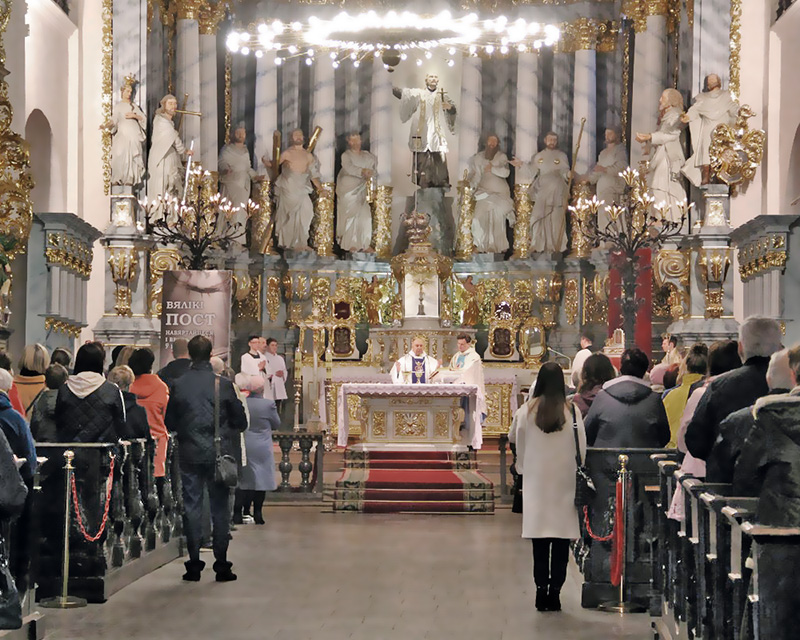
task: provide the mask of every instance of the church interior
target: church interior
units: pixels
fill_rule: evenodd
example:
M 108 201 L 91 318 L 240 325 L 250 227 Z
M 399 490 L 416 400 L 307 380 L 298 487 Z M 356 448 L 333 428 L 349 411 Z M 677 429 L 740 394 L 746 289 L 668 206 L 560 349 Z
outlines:
M 106 513 L 84 510 L 88 530 L 110 523 L 99 543 L 72 530 L 74 566 L 65 570 L 63 459 L 69 443 L 36 443 L 37 454 L 58 464 L 42 467 L 29 535 L 37 541 L 30 583 L 20 590 L 23 626 L 0 637 L 77 638 L 101 628 L 108 637 L 160 637 L 136 611 L 143 604 L 163 618 L 163 638 L 193 629 L 196 637 L 262 637 L 270 627 L 278 638 L 422 637 L 583 638 L 591 626 L 607 638 L 791 638 L 798 621 L 797 593 L 800 529 L 770 527 L 755 521 L 756 500 L 680 470 L 683 453 L 671 445 L 588 447 L 585 464 L 598 490 L 581 521 L 563 597 L 568 622 L 534 617 L 529 551 L 518 546 L 520 519 L 511 509 L 522 457 L 514 447 L 515 414 L 529 403 L 543 367 L 559 365 L 568 388 L 579 388 L 578 351 L 603 352 L 617 370 L 631 347 L 643 351 L 651 365 L 669 361 L 673 335 L 688 362 L 691 345 L 739 339 L 746 318 L 762 315 L 779 323 L 782 349 L 800 341 L 800 82 L 800 4 L 792 0 L 202 0 L 0 0 L 0 349 L 15 361 L 32 344 L 72 352 L 95 340 L 107 351 L 150 348 L 155 372 L 172 360 L 178 341 L 205 334 L 226 370 L 266 377 L 281 420 L 270 441 L 277 491 L 267 494 L 267 527 L 238 526 L 230 544 L 241 576 L 232 597 L 175 589 L 185 548 L 178 448 L 166 450 L 166 480 L 152 477 L 153 448 L 143 441 L 95 445 L 80 494 L 106 505 Z M 94 603 L 80 613 L 39 607 L 66 589 Z M 267 596 L 270 622 L 253 599 L 274 578 L 289 591 Z M 683 495 L 687 514 L 680 523 L 664 514 Z M 254 351 L 253 342 L 265 337 L 278 351 Z M 593 612 L 613 600 L 619 616 Z M 394 549 L 375 544 L 379 535 L 394 540 Z M 423 597 L 433 584 L 451 592 Z

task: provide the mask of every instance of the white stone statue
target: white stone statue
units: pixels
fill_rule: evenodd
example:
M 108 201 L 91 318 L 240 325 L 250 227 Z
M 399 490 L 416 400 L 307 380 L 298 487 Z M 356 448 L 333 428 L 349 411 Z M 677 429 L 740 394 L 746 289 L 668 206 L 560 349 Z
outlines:
M 521 181 L 526 182 L 530 180 L 531 185 L 529 193 L 533 206 L 531 217 L 531 252 L 563 252 L 567 247 L 566 222 L 567 188 L 570 175 L 569 157 L 562 151 L 557 149 L 558 137 L 555 132 L 548 132 L 545 136 L 545 149 L 535 154 L 530 163 L 525 163 L 515 158 L 510 163 L 522 170 Z
M 621 143 L 617 131 L 612 128 L 605 128 L 605 147 L 599 154 L 597 163 L 590 173 L 583 178 L 590 183 L 597 185 L 596 191 L 597 199 L 606 203 L 599 209 L 597 222 L 599 230 L 605 229 L 610 220 L 605 208 L 614 204 L 620 204 L 626 186 L 624 180 L 618 175 L 628 167 L 628 160 L 625 148 Z
M 315 156 L 304 147 L 304 135 L 301 129 L 294 129 L 290 135 L 291 146 L 282 153 L 280 158 L 281 170 L 280 175 L 275 182 L 275 194 L 277 202 L 275 217 L 275 229 L 279 247 L 303 251 L 311 250 L 308 244 L 311 223 L 314 215 L 314 211 L 311 196 L 313 188 L 321 188 L 319 163 Z M 272 161 L 262 157 L 265 166 L 272 168 Z
M 372 214 L 367 198 L 370 180 L 376 175 L 377 158 L 369 152 L 361 149 L 361 136 L 357 131 L 347 135 L 348 149 L 341 155 L 341 169 L 338 175 L 336 187 L 337 205 L 337 222 L 336 235 L 339 246 L 346 251 L 369 252 L 372 236 Z
M 101 125 L 101 129 L 108 130 L 112 136 L 110 168 L 111 168 L 111 184 L 116 185 L 135 186 L 141 184 L 145 169 L 143 147 L 146 138 L 145 131 L 146 127 L 145 115 L 139 106 L 131 101 L 136 80 L 134 76 L 127 76 L 123 85 L 120 90 L 121 100 L 114 105 L 110 120 Z
M 192 156 L 193 151 L 186 150 L 178 132 L 174 127 L 173 118 L 177 109 L 177 99 L 172 95 L 168 94 L 162 98 L 160 105 L 153 120 L 153 124 L 150 151 L 148 159 L 148 195 L 152 200 L 163 194 L 179 196 L 183 188 L 182 161 L 182 155 Z
M 472 227 L 473 243 L 478 253 L 504 253 L 509 247 L 506 228 L 507 220 L 512 226 L 515 221 L 514 203 L 506 179 L 510 173 L 508 157 L 499 148 L 499 138 L 495 135 L 489 135 L 486 139 L 485 149 L 471 157 L 469 163 L 467 179 L 474 192 L 475 204 Z
M 403 123 L 411 120 L 409 139 L 409 147 L 414 155 L 414 170 L 413 182 L 422 188 L 440 188 L 449 189 L 450 185 L 446 161 L 447 146 L 446 130 L 453 134 L 455 130 L 456 106 L 445 91 L 438 89 L 439 77 L 435 74 L 428 74 L 425 78 L 425 88 L 393 88 L 393 94 L 401 100 L 400 115 Z
M 667 214 L 671 220 L 677 221 L 681 218 L 677 205 L 687 198 L 681 175 L 681 170 L 685 162 L 685 158 L 680 140 L 682 125 L 680 119 L 683 109 L 683 100 L 681 95 L 676 89 L 668 88 L 663 91 L 659 101 L 658 130 L 651 133 L 637 133 L 635 139 L 641 143 L 649 143 L 645 148 L 645 155 L 650 155 L 650 161 L 647 182 L 656 204 L 664 202 L 670 205 Z
M 239 123 L 234 130 L 233 140 L 224 145 L 219 155 L 218 163 L 219 179 L 222 195 L 230 200 L 234 206 L 239 207 L 232 217 L 232 222 L 241 224 L 240 229 L 244 229 L 247 222 L 247 212 L 245 206 L 251 195 L 252 184 L 263 179 L 252 167 L 250 154 L 246 144 L 247 131 L 243 123 Z
M 723 91 L 721 87 L 721 80 L 717 74 L 709 74 L 705 79 L 703 92 L 695 96 L 693 104 L 681 118 L 682 122 L 689 125 L 693 150 L 693 154 L 684 165 L 682 169 L 685 176 L 696 186 L 710 183 L 710 161 L 709 150 L 712 134 L 716 126 L 720 124 L 733 125 L 737 116 L 739 105 L 729 91 Z

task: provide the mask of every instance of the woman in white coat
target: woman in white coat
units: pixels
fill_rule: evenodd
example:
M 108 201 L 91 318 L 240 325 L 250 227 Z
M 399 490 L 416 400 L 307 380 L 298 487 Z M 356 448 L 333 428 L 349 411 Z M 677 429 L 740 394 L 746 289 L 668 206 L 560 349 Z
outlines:
M 573 414 L 577 431 L 581 461 L 585 457 L 586 439 L 580 411 L 572 412 L 572 405 L 566 398 L 563 371 L 554 363 L 546 363 L 539 371 L 532 397 L 516 413 L 509 432 L 509 441 L 516 444 L 517 455 L 516 470 L 523 475 L 523 520 L 522 537 L 532 539 L 533 555 L 533 575 L 536 588 L 536 608 L 540 611 L 557 611 L 561 609 L 560 592 L 566 578 L 570 540 L 580 537 L 578 513 L 574 503 L 575 491 L 576 447 L 573 429 Z

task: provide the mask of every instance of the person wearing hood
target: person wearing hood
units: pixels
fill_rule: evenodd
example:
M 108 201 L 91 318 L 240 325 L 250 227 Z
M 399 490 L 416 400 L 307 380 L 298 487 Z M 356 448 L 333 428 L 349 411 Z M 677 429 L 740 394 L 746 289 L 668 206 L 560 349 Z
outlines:
M 432 379 L 436 374 L 440 363 L 434 358 L 425 353 L 425 339 L 420 336 L 415 336 L 412 341 L 411 351 L 396 362 L 391 371 L 392 383 L 397 384 L 406 384 L 431 383 Z
M 772 395 L 758 399 L 753 407 L 754 424 L 735 469 L 735 481 L 740 482 L 749 477 L 748 483 L 759 499 L 756 511 L 756 521 L 760 524 L 778 527 L 800 527 L 800 445 L 800 352 L 800 344 L 788 350 L 788 357 L 792 389 L 788 394 Z
M 587 415 L 597 395 L 602 389 L 604 384 L 616 377 L 616 372 L 609 358 L 604 353 L 596 353 L 589 356 L 585 361 L 579 374 L 579 382 L 578 391 L 572 398 L 573 403 L 578 407 L 584 419 Z
M 59 439 L 64 442 L 116 442 L 126 434 L 124 402 L 122 394 L 119 388 L 105 379 L 102 372 L 105 358 L 105 352 L 100 344 L 93 342 L 82 345 L 76 354 L 74 372 L 59 390 L 56 405 L 56 423 Z
M 169 436 L 164 422 L 169 395 L 167 384 L 156 375 L 152 373 L 152 367 L 155 359 L 153 351 L 145 347 L 136 350 L 130 358 L 129 365 L 135 376 L 135 379 L 129 390 L 135 395 L 137 401 L 146 411 L 150 433 L 155 442 L 154 471 L 154 478 L 163 478 L 165 474 L 165 465 Z
M 749 446 L 747 442 L 756 426 L 755 404 L 736 411 L 725 418 L 720 425 L 720 433 L 706 461 L 706 481 L 718 483 L 734 483 L 735 495 L 756 497 L 761 484 L 746 470 L 738 474 L 738 461 Z M 789 362 L 788 350 L 784 349 L 771 355 L 766 376 L 767 384 L 770 390 L 767 397 L 787 394 L 795 386 Z
M 659 394 L 652 391 L 644 379 L 649 363 L 647 355 L 636 347 L 625 350 L 621 358 L 620 376 L 605 383 L 593 402 L 585 420 L 587 446 L 610 448 L 663 448 L 670 440 L 669 422 Z

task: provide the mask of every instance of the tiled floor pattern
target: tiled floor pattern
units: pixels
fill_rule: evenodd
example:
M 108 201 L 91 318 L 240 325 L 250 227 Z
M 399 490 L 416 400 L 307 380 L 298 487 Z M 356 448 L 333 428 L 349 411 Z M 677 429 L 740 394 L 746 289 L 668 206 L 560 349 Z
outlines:
M 493 516 L 358 515 L 321 512 L 319 507 L 266 506 L 267 526 L 243 525 L 235 532 L 230 555 L 240 579 L 236 583 L 217 584 L 209 567 L 200 583 L 182 583 L 183 562 L 177 561 L 127 587 L 103 605 L 93 605 L 81 610 L 47 612 L 48 639 L 65 640 L 92 638 L 138 640 L 190 639 L 273 640 L 415 640 L 419 639 L 516 640 L 563 640 L 647 639 L 652 637 L 648 615 L 622 617 L 579 608 L 579 574 L 573 565 L 562 597 L 564 609 L 561 613 L 539 613 L 534 609 L 530 543 L 520 538 L 520 517 L 503 508 Z

